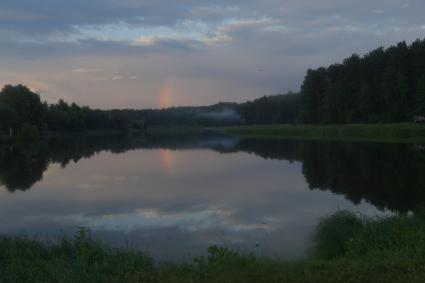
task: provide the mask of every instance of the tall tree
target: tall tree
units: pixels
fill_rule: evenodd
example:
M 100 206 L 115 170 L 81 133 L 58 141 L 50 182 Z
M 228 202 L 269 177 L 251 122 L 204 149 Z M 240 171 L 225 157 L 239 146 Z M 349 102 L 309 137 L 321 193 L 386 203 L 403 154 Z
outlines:
M 423 75 L 422 75 L 417 84 L 417 85 L 414 102 L 415 103 L 414 110 L 414 114 L 418 115 L 425 116 L 425 74 Z
M 13 108 L 6 104 L 2 103 L 0 103 L 0 130 L 1 130 L 9 135 L 13 135 L 16 130 L 17 124 L 18 116 L 16 112 Z
M 30 123 L 38 127 L 42 127 L 44 122 L 45 114 L 45 109 L 44 105 L 41 101 L 39 95 L 33 92 L 25 86 L 21 85 L 14 86 L 6 85 L 0 93 L 0 102 L 12 108 L 16 112 L 17 116 L 17 121 L 18 127 L 22 127 L 26 123 Z

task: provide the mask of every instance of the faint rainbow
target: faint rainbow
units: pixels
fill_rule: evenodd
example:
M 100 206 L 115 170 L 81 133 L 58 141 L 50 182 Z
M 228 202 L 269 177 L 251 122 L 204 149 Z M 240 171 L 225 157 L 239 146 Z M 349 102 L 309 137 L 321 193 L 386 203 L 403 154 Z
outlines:
M 170 149 L 160 149 L 159 153 L 162 166 L 165 172 L 168 176 L 171 176 L 175 174 L 175 162 L 173 154 Z
M 158 106 L 161 109 L 168 108 L 172 106 L 172 93 L 173 89 L 172 82 L 169 80 L 167 80 L 162 83 L 162 84 L 159 91 Z

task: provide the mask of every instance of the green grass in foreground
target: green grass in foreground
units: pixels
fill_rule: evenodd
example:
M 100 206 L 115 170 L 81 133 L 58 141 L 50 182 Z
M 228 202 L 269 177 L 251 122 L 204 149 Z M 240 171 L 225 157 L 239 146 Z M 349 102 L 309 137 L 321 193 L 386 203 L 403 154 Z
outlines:
M 393 124 L 358 124 L 336 125 L 270 125 L 248 126 L 240 126 L 223 128 L 224 132 L 245 137 L 270 138 L 329 139 L 348 140 L 365 140 L 388 141 L 394 141 L 425 142 L 425 124 L 403 123 L 395 123 Z
M 99 241 L 91 238 L 87 230 L 81 229 L 72 240 L 63 239 L 58 243 L 49 245 L 34 240 L 18 238 L 0 238 L 0 282 L 207 282 L 254 282 L 258 283 L 265 282 L 385 282 L 425 282 L 425 216 L 397 216 L 384 219 L 369 219 L 346 212 L 340 212 L 323 220 L 317 227 L 316 236 L 317 244 L 315 254 L 308 260 L 297 262 L 281 262 L 249 255 L 242 255 L 223 248 L 211 247 L 208 256 L 196 259 L 190 264 L 154 263 L 152 259 L 143 253 L 133 250 L 119 250 L 106 247 Z

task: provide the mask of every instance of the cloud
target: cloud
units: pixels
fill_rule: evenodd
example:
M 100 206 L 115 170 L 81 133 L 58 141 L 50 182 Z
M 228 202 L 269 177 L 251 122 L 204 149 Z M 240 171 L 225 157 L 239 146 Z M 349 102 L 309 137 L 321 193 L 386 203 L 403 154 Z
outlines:
M 136 47 L 143 48 L 144 51 L 165 51 L 169 50 L 180 51 L 194 51 L 203 47 L 203 43 L 202 40 L 193 39 L 189 37 L 180 36 L 141 36 L 130 43 L 131 46 Z
M 27 81 L 42 82 L 49 86 L 45 92 L 56 97 L 68 98 L 74 101 L 99 107 L 132 106 L 155 106 L 161 83 L 170 79 L 176 82 L 174 91 L 177 104 L 207 104 L 219 101 L 243 101 L 267 94 L 299 89 L 306 69 L 334 63 L 355 52 L 361 54 L 380 46 L 387 46 L 402 40 L 411 41 L 423 36 L 425 22 L 423 18 L 424 2 L 420 0 L 372 0 L 362 3 L 352 0 L 243 0 L 189 0 L 177 3 L 164 0 L 77 0 L 73 1 L 55 0 L 2 0 L 0 4 L 0 58 L 3 68 L 0 72 L 0 82 L 15 81 L 25 77 Z M 117 90 L 122 95 L 118 98 L 113 98 Z M 118 69 L 119 73 L 104 71 Z M 128 103 L 122 103 L 123 95 Z
M 92 69 L 82 68 L 79 68 L 71 70 L 72 73 L 78 73 L 76 74 L 80 73 L 84 74 L 89 73 L 95 73 L 101 71 L 98 69 Z

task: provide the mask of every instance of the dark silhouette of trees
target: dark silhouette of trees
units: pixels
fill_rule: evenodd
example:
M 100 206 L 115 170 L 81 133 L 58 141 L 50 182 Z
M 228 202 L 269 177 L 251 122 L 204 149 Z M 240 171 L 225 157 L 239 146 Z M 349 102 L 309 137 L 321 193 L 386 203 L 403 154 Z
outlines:
M 18 115 L 15 109 L 12 107 L 6 104 L 2 103 L 0 103 L 0 132 L 7 132 L 8 135 L 13 135 L 13 130 L 17 127 L 18 121 Z
M 216 120 L 214 124 L 200 120 L 197 114 L 201 111 L 209 111 L 209 107 L 193 107 L 173 108 L 162 110 L 153 110 L 143 113 L 148 125 L 184 125 L 201 126 L 219 125 L 292 123 L 313 124 L 379 123 L 392 122 L 405 122 L 412 121 L 414 116 L 425 116 L 425 40 L 418 40 L 409 45 L 403 42 L 385 49 L 381 47 L 370 52 L 364 56 L 354 54 L 346 59 L 340 64 L 334 64 L 326 68 L 322 67 L 315 70 L 308 70 L 302 85 L 300 93 L 280 95 L 265 96 L 255 100 L 239 104 L 227 104 L 226 108 L 234 111 L 240 115 L 240 120 Z
M 69 104 L 62 100 L 61 100 L 56 104 L 49 105 L 47 115 L 47 123 L 50 130 L 57 131 L 67 131 L 96 130 L 127 130 L 130 126 L 130 121 L 128 116 L 124 110 L 93 110 L 88 107 L 81 107 L 74 103 Z
M 267 159 L 287 160 L 291 162 L 296 161 L 302 163 L 302 171 L 311 190 L 330 191 L 334 193 L 343 195 L 352 202 L 357 204 L 362 201 L 366 201 L 381 209 L 386 209 L 397 212 L 404 212 L 421 210 L 425 202 L 425 173 L 425 152 L 422 147 L 409 144 L 391 144 L 327 141 L 294 140 L 256 139 L 242 139 L 234 146 L 233 151 L 249 152 Z
M 387 49 L 379 48 L 370 52 L 362 57 L 355 54 L 344 60 L 342 64 L 335 64 L 328 67 L 308 71 L 301 89 L 301 95 L 298 115 L 301 123 L 316 124 L 371 123 L 382 122 L 402 122 L 411 121 L 414 115 L 425 116 L 425 40 L 417 40 L 408 46 L 404 41 Z
M 48 152 L 47 147 L 40 144 L 17 144 L 17 145 L 2 147 L 0 149 L 0 184 L 3 185 L 11 192 L 18 190 L 24 191 L 30 189 L 34 184 L 42 179 L 44 171 L 47 170 L 49 162 L 46 158 Z
M 8 131 L 10 135 L 18 132 L 25 127 L 27 130 L 32 124 L 37 130 L 42 128 L 45 118 L 46 111 L 45 110 L 45 105 L 41 101 L 39 95 L 34 93 L 26 87 L 22 85 L 12 86 L 7 84 L 0 93 L 0 115 L 2 119 L 2 129 Z
M 12 86 L 6 85 L 0 93 L 0 133 L 34 137 L 47 131 L 66 132 L 74 132 L 88 130 L 111 130 L 144 129 L 148 126 L 217 126 L 289 123 L 318 124 L 373 123 L 412 121 L 414 116 L 425 116 L 425 40 L 418 40 L 409 45 L 403 42 L 385 49 L 381 47 L 370 52 L 362 57 L 356 54 L 345 59 L 342 63 L 307 71 L 300 93 L 291 93 L 280 95 L 265 96 L 255 100 L 243 103 L 219 103 L 210 106 L 196 107 L 172 107 L 167 109 L 125 110 L 101 110 L 82 107 L 74 103 L 70 104 L 62 100 L 55 104 L 42 103 L 39 95 L 22 85 Z
M 209 127 L 214 126 L 219 126 L 236 125 L 241 123 L 241 117 L 237 110 L 239 104 L 235 103 L 227 103 L 221 102 L 210 106 L 190 107 L 173 107 L 165 109 L 152 109 L 136 111 L 132 113 L 133 120 L 145 121 L 146 125 L 151 126 L 205 126 Z
M 414 99 L 413 107 L 414 111 L 415 114 L 418 115 L 425 113 L 425 73 L 419 80 L 417 84 L 417 87 Z
M 41 126 L 44 120 L 45 110 L 45 105 L 41 101 L 39 95 L 34 93 L 26 87 L 22 85 L 12 86 L 7 84 L 3 89 L 0 95 L 0 103 L 7 105 L 12 108 L 16 111 L 16 121 L 19 126 L 23 126 L 22 125 L 30 120 L 32 125 Z
M 37 138 L 40 134 L 44 134 L 48 131 L 55 132 L 75 132 L 87 130 L 127 130 L 133 126 L 130 120 L 130 111 L 126 110 L 98 110 L 87 107 L 81 107 L 74 103 L 70 104 L 62 100 L 55 104 L 42 103 L 39 95 L 33 92 L 25 86 L 21 85 L 14 86 L 6 85 L 0 93 L 0 134 L 24 137 L 30 139 Z M 140 122 L 138 126 L 140 130 Z
M 296 121 L 298 105 L 298 94 L 289 93 L 284 95 L 265 96 L 255 100 L 238 105 L 238 111 L 244 124 L 262 124 L 295 123 Z
M 156 110 L 146 110 L 136 111 L 138 114 L 138 119 L 144 120 L 148 126 L 173 126 L 177 125 L 190 126 L 225 126 L 245 124 L 249 125 L 256 124 L 296 123 L 299 94 L 290 93 L 282 95 L 264 96 L 256 100 L 243 103 L 219 103 L 211 106 L 195 107 L 174 107 L 166 109 Z

